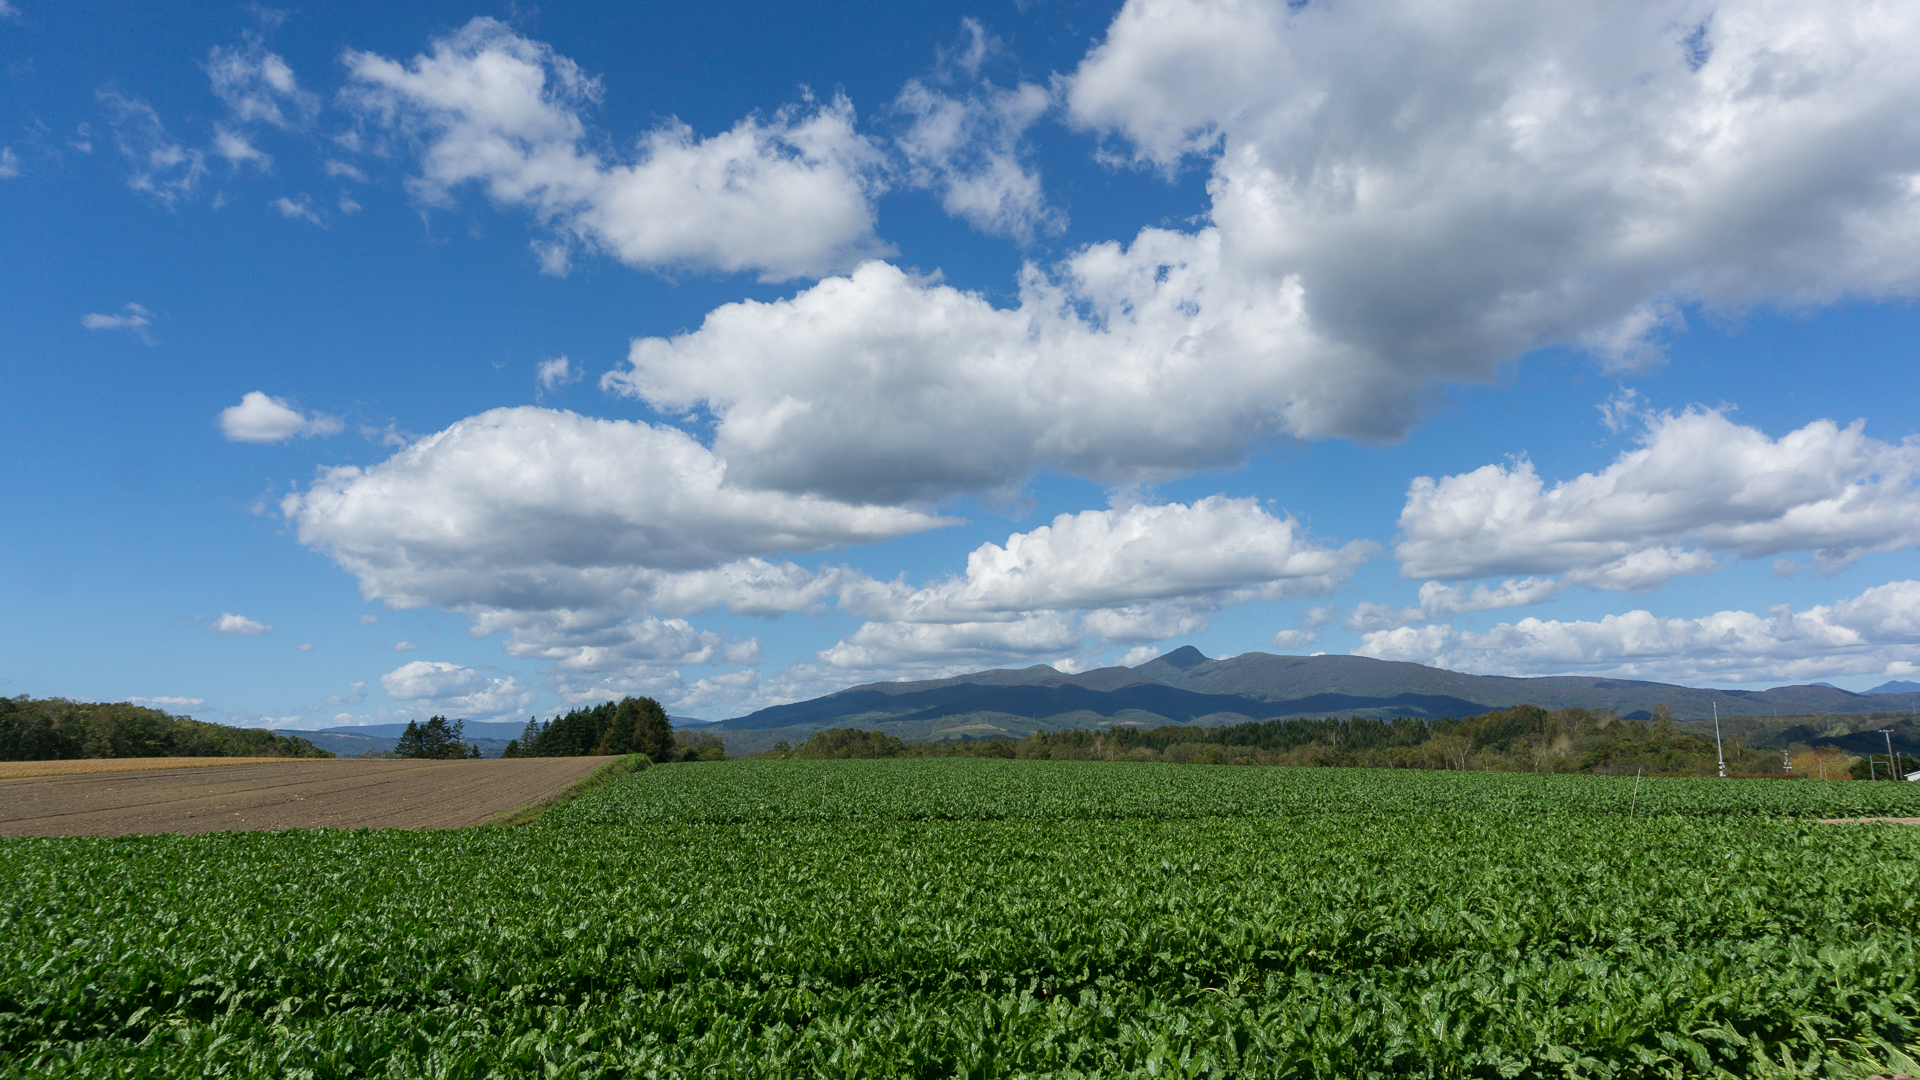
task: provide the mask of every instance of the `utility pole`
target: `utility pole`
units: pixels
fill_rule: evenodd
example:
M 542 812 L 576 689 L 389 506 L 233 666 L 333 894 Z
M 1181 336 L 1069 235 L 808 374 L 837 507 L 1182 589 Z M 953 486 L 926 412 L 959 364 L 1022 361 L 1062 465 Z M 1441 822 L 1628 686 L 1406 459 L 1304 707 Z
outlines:
M 1718 765 L 1720 778 L 1725 778 L 1727 774 L 1717 710 L 1717 701 L 1713 705 L 1713 711 L 1716 739 L 1716 748 L 1719 759 Z
M 1792 773 L 1793 769 L 1789 750 L 1783 750 L 1783 771 L 1788 774 Z
M 1879 729 L 1885 739 L 1889 755 L 1890 768 L 1892 772 L 1892 778 L 1896 780 L 1901 779 L 1897 761 L 1894 755 L 1890 737 L 1893 729 Z

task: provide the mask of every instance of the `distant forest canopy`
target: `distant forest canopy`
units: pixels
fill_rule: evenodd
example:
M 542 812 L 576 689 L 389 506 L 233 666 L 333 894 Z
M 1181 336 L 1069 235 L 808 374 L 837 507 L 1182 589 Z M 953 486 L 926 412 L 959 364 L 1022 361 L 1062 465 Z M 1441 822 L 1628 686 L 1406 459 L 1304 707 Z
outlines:
M 520 737 L 509 742 L 502 757 L 614 756 L 640 752 L 656 763 L 697 760 L 720 760 L 726 757 L 723 739 L 710 733 L 675 732 L 664 709 L 655 699 L 627 697 L 617 702 L 610 701 L 594 706 L 577 708 L 545 722 L 530 718 Z
M 1681 726 L 1663 706 L 1651 720 L 1623 720 L 1609 712 L 1575 708 L 1552 711 L 1525 704 L 1468 718 L 1446 720 L 1347 718 L 1273 720 L 1213 728 L 1181 726 L 1040 732 L 1017 739 L 990 739 L 910 744 L 884 733 L 840 728 L 817 732 L 797 746 L 781 742 L 758 758 L 867 758 L 919 756 L 983 756 L 1024 759 L 1153 761 L 1200 764 L 1242 764 L 1666 775 L 1716 775 L 1719 759 L 1712 733 Z M 1835 741 L 1859 742 L 1862 734 L 1819 723 L 1816 718 L 1788 718 L 1765 733 L 1750 719 L 1741 733 L 1722 732 L 1729 775 L 1750 776 L 1796 775 L 1832 779 L 1889 777 L 1886 755 L 1861 756 Z M 1889 729 L 1902 773 L 1920 769 L 1920 755 L 1906 756 L 1905 749 L 1920 742 L 1920 722 L 1889 713 L 1873 721 Z
M 335 756 L 300 737 L 259 729 L 240 728 L 195 720 L 128 703 L 87 703 L 58 698 L 34 699 L 24 696 L 0 699 L 0 760 L 12 761 L 158 757 L 271 757 L 328 758 Z

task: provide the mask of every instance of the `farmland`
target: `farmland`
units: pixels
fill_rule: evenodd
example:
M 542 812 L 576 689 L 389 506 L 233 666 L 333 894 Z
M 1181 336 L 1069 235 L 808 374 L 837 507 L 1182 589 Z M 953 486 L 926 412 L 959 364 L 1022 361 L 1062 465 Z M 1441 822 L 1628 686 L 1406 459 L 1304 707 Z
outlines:
M 166 757 L 162 758 L 87 758 L 55 760 L 0 761 L 0 780 L 30 777 L 57 776 L 125 772 L 142 772 L 167 769 L 231 767 L 237 765 L 290 764 L 311 759 L 276 757 Z
M 1505 1076 L 1868 1075 L 1920 1044 L 1920 830 L 1889 824 L 1821 825 L 1816 818 L 1916 815 L 1920 785 L 1620 778 L 1602 776 L 1246 768 L 974 759 L 688 763 L 641 772 L 520 828 L 0 840 L 0 1056 L 8 1075 L 586 1076 L 591 1075 L 853 1076 L 1046 1075 Z
M 454 828 L 473 825 L 558 792 L 610 759 L 586 757 L 532 761 L 412 761 L 283 759 L 226 765 L 234 759 L 160 759 L 139 772 L 115 768 L 141 759 L 115 759 L 22 763 L 28 766 L 63 767 L 50 774 L 0 780 L 0 836 L 92 836 L 308 828 Z M 182 762 L 216 762 L 215 767 L 176 767 Z

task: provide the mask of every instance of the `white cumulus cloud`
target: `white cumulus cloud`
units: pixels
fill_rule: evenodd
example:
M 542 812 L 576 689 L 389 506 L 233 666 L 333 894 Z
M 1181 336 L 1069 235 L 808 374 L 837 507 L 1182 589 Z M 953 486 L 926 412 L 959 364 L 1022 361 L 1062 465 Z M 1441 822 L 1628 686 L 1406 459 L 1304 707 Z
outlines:
M 657 571 L 707 571 L 738 560 L 882 540 L 940 526 L 945 520 L 917 511 L 742 489 L 730 484 L 729 465 L 680 430 L 634 422 L 589 419 L 570 412 L 524 407 L 489 411 L 421 439 L 378 466 L 326 469 L 306 492 L 287 497 L 281 508 L 297 526 L 301 541 L 328 553 L 359 578 L 365 595 L 401 607 L 431 604 L 451 609 L 535 606 L 541 611 L 600 601 L 614 591 L 650 589 Z
M 274 398 L 260 391 L 252 391 L 244 394 L 240 404 L 226 408 L 219 414 L 218 423 L 225 436 L 232 441 L 259 443 L 279 442 L 298 436 L 323 436 L 336 434 L 344 429 L 340 418 L 317 412 L 303 414 L 284 399 Z
M 1860 421 L 1843 428 L 1828 420 L 1815 421 L 1778 439 L 1732 421 L 1715 409 L 1652 417 L 1637 449 L 1622 453 L 1609 468 L 1548 486 L 1529 461 L 1486 466 L 1469 473 L 1413 482 L 1399 521 L 1404 539 L 1394 548 L 1405 576 L 1462 579 L 1501 574 L 1564 574 L 1568 583 L 1623 590 L 1654 588 L 1676 575 L 1711 571 L 1718 551 L 1750 559 L 1809 550 L 1828 568 L 1842 567 L 1865 553 L 1891 551 L 1920 544 L 1920 439 L 1889 443 L 1866 436 Z
M 753 271 L 768 281 L 828 273 L 886 249 L 875 236 L 871 195 L 878 191 L 879 152 L 855 130 L 852 106 L 845 100 L 805 104 L 742 120 L 725 133 L 704 137 L 675 121 L 649 132 L 627 158 L 602 157 L 582 115 L 602 97 L 601 83 L 546 45 L 519 36 L 494 19 L 477 18 L 408 62 L 352 51 L 344 57 L 351 80 L 342 100 L 379 128 L 398 133 L 418 147 L 421 172 L 413 191 L 427 202 L 443 202 L 460 186 L 475 182 L 498 204 L 526 207 L 553 229 L 553 240 L 538 246 L 546 269 L 563 273 L 573 244 L 604 251 L 635 267 Z
M 1340 434 L 1396 424 L 1380 417 L 1397 379 L 1359 355 L 1337 368 L 1301 318 L 1299 289 L 1290 285 L 1242 287 L 1246 282 L 1220 274 L 1218 233 L 1194 235 L 1149 229 L 1128 248 L 1108 243 L 1087 248 L 1058 268 L 1058 279 L 1030 271 L 1017 309 L 997 308 L 985 299 L 874 261 L 780 301 L 725 304 L 688 335 L 635 340 L 627 367 L 604 375 L 602 386 L 674 411 L 704 406 L 717 417 L 715 447 L 748 482 L 780 489 L 897 500 L 1016 488 L 1041 464 L 1111 482 L 1158 480 L 1238 460 L 1254 446 L 1285 434 Z
M 578 381 L 584 373 L 565 356 L 539 361 L 536 370 L 536 380 L 542 390 L 551 390 Z
M 1920 11 L 1901 4 L 1811 6 L 1775 0 L 1668 0 L 1625 8 L 1595 0 L 1539 7 L 1489 0 L 1433 5 L 1410 0 L 1365 5 L 1199 0 L 1130 0 L 1069 83 L 1066 102 L 1075 121 L 1123 140 L 1142 161 L 1168 168 L 1191 152 L 1212 156 L 1213 216 L 1248 269 L 1301 276 L 1314 324 L 1342 341 L 1477 376 L 1488 363 L 1543 344 L 1591 342 L 1625 363 L 1678 303 L 1820 302 L 1852 294 L 1911 296 L 1920 279 L 1916 171 L 1920 134 L 1904 123 L 1920 85 L 1910 54 L 1920 39 Z
M 1661 618 L 1641 609 L 1592 621 L 1523 620 L 1476 633 L 1442 625 L 1400 628 L 1367 633 L 1354 653 L 1383 659 L 1419 662 L 1475 673 L 1513 675 L 1582 674 L 1663 681 L 1789 682 L 1847 675 L 1909 676 L 1920 670 L 1920 581 L 1897 581 L 1869 588 L 1857 596 L 1797 612 L 1783 605 L 1763 615 L 1735 609 L 1697 618 Z
M 1242 600 L 1325 594 L 1379 549 L 1365 540 L 1334 547 L 1311 540 L 1295 520 L 1270 514 L 1255 500 L 1214 496 L 1187 504 L 1141 504 L 1057 516 L 1050 524 L 1010 536 L 1004 546 L 986 543 L 969 555 L 965 574 L 917 587 L 850 577 L 840 585 L 839 608 L 875 619 L 820 655 L 829 666 L 862 668 L 963 667 L 968 663 L 1026 661 L 1080 651 L 1088 634 L 1105 642 L 1130 645 L 1190 634 L 1206 629 L 1209 612 Z
M 548 680 L 557 693 L 570 700 L 585 700 L 619 686 L 628 694 L 643 684 L 677 699 L 683 686 L 676 669 L 683 665 L 751 666 L 761 661 L 757 639 L 738 640 L 719 633 L 695 628 L 682 618 L 662 619 L 651 615 L 629 617 L 614 613 L 574 610 L 516 619 L 506 651 L 514 657 L 549 661 Z
M 224 613 L 208 628 L 213 632 L 233 636 L 261 636 L 271 632 L 272 626 L 239 614 Z
M 447 662 L 413 661 L 380 677 L 381 688 L 392 698 L 410 703 L 426 712 L 464 714 L 457 718 L 482 718 L 517 715 L 532 704 L 534 693 L 513 676 L 492 677 L 476 669 Z
M 509 654 L 552 660 L 556 676 L 683 663 L 749 663 L 757 656 L 757 643 L 712 636 L 672 617 L 720 606 L 749 615 L 818 608 L 836 596 L 845 571 L 808 571 L 774 556 L 884 540 L 948 524 L 947 520 L 919 511 L 736 488 L 725 462 L 678 429 L 527 407 L 494 410 L 424 437 L 375 467 L 333 467 L 281 504 L 302 542 L 325 553 L 358 578 L 364 596 L 400 608 L 431 604 L 467 615 L 476 634 L 507 633 Z
M 1268 599 L 1327 593 L 1378 549 L 1367 541 L 1354 542 L 1337 549 L 1312 541 L 1294 520 L 1269 514 L 1256 500 L 1215 496 L 1187 504 L 1142 505 L 1058 515 L 1051 524 L 1011 535 L 1004 546 L 986 543 L 968 556 L 966 574 L 911 591 L 897 583 L 850 587 L 842 608 L 902 621 L 952 622 L 1046 609 L 1117 609 L 1158 601 L 1206 597 L 1246 588 Z
M 1113 482 L 1156 479 L 1237 461 L 1279 437 L 1397 439 L 1417 423 L 1447 383 L 1489 381 L 1505 362 L 1554 343 L 1594 349 L 1608 365 L 1643 362 L 1687 306 L 1812 305 L 1849 297 L 1911 297 L 1920 287 L 1920 133 L 1904 120 L 1920 93 L 1920 7 L 1831 8 L 1775 2 L 1519 5 L 1503 0 L 1352 5 L 1210 0 L 1132 0 L 1064 88 L 1069 115 L 1149 166 L 1172 168 L 1199 152 L 1211 170 L 1208 219 L 1193 231 L 1145 229 L 1129 242 L 1091 245 L 1055 265 L 1028 267 L 1011 307 L 873 262 L 777 302 L 724 305 L 691 334 L 639 340 L 604 385 L 669 410 L 706 408 L 717 420 L 716 448 L 748 483 L 850 498 L 933 498 L 960 491 L 1003 494 L 1043 467 Z M 929 140 L 965 119 L 929 95 Z
M 1006 621 L 941 623 L 871 622 L 820 654 L 824 662 L 839 669 L 885 669 L 888 674 L 930 666 L 939 670 L 919 673 L 927 677 L 1023 661 L 1031 663 L 1036 655 L 1077 650 L 1084 636 L 1071 615 L 1060 612 L 1039 612 Z

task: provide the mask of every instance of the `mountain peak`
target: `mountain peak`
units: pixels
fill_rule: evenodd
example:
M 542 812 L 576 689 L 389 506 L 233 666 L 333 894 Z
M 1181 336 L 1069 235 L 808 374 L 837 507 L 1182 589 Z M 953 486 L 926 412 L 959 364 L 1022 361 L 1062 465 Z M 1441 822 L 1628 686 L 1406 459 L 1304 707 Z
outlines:
M 1184 646 L 1159 657 L 1148 663 L 1161 663 L 1184 671 L 1209 661 L 1210 659 L 1193 646 Z

